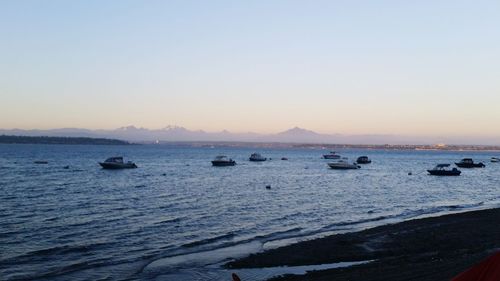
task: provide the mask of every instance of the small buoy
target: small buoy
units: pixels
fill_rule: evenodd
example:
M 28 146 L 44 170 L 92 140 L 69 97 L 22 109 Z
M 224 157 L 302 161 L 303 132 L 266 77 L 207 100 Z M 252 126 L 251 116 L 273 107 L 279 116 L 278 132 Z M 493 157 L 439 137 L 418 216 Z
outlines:
M 163 173 L 162 176 L 166 176 L 166 173 Z
M 266 189 L 271 189 L 271 185 L 266 185 Z
M 412 172 L 408 172 L 408 175 L 412 175 Z
M 69 169 L 69 166 L 64 166 L 63 169 Z

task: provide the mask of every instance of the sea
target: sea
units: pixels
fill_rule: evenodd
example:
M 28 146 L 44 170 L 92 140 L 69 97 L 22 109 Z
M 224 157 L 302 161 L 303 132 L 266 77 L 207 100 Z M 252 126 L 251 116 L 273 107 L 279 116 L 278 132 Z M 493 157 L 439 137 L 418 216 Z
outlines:
M 358 156 L 367 155 L 374 161 L 356 170 L 331 170 L 322 156 L 327 150 L 316 148 L 274 148 L 217 146 L 195 147 L 187 145 L 71 145 L 0 144 L 0 280 L 230 280 L 232 271 L 221 266 L 232 259 L 304 240 L 417 218 L 500 206 L 500 163 L 489 163 L 490 156 L 499 156 L 500 152 L 340 149 L 338 153 L 354 161 Z M 486 168 L 463 169 L 460 177 L 439 177 L 427 175 L 426 170 L 439 163 L 452 163 L 466 157 L 485 162 Z M 138 169 L 104 170 L 97 163 L 111 156 L 121 156 L 136 163 Z M 286 273 L 287 267 L 275 270 L 259 269 L 240 271 L 245 280 L 263 280 L 278 272 Z M 210 161 L 220 153 L 233 158 L 238 164 L 233 167 L 213 167 Z M 270 159 L 265 162 L 249 162 L 248 157 L 255 151 Z M 47 161 L 47 164 L 35 164 L 34 161 Z

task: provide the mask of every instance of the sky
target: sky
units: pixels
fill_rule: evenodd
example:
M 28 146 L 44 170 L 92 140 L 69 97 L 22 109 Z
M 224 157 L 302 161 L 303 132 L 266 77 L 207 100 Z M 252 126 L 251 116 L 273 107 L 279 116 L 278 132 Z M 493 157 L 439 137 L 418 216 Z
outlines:
M 210 131 L 221 131 L 272 133 L 297 126 L 324 133 L 361 134 L 391 134 L 425 136 L 471 136 L 500 137 L 500 1 L 367 1 L 216 1 L 20 1 L 0 1 L 0 128 L 43 129 L 69 127 L 96 129 L 109 129 L 130 125 L 153 128 L 175 125 Z

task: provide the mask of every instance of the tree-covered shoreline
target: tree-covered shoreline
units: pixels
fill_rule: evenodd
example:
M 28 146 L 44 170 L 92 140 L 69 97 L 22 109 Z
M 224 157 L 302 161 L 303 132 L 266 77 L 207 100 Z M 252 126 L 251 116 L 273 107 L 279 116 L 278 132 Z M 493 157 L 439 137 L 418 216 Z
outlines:
M 114 139 L 100 138 L 78 137 L 66 137 L 44 136 L 24 136 L 4 135 L 0 135 L 0 143 L 5 144 L 64 144 L 79 145 L 83 144 L 96 145 L 129 145 L 132 143 L 125 141 Z

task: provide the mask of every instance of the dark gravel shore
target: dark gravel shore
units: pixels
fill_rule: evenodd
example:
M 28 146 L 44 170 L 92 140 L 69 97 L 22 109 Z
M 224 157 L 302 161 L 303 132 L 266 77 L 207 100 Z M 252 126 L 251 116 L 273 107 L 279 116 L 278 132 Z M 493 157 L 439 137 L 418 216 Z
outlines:
M 276 278 L 276 280 L 357 280 L 369 281 L 378 280 L 393 281 L 408 280 L 448 280 L 496 251 L 500 249 L 500 209 L 489 209 L 422 219 L 418 219 L 390 225 L 386 225 L 353 233 L 341 234 L 295 244 L 271 250 L 228 263 L 227 268 L 245 268 L 266 267 L 288 265 L 308 265 L 352 261 L 376 260 L 370 263 L 347 268 L 310 272 L 306 275 L 296 276 L 290 275 Z

